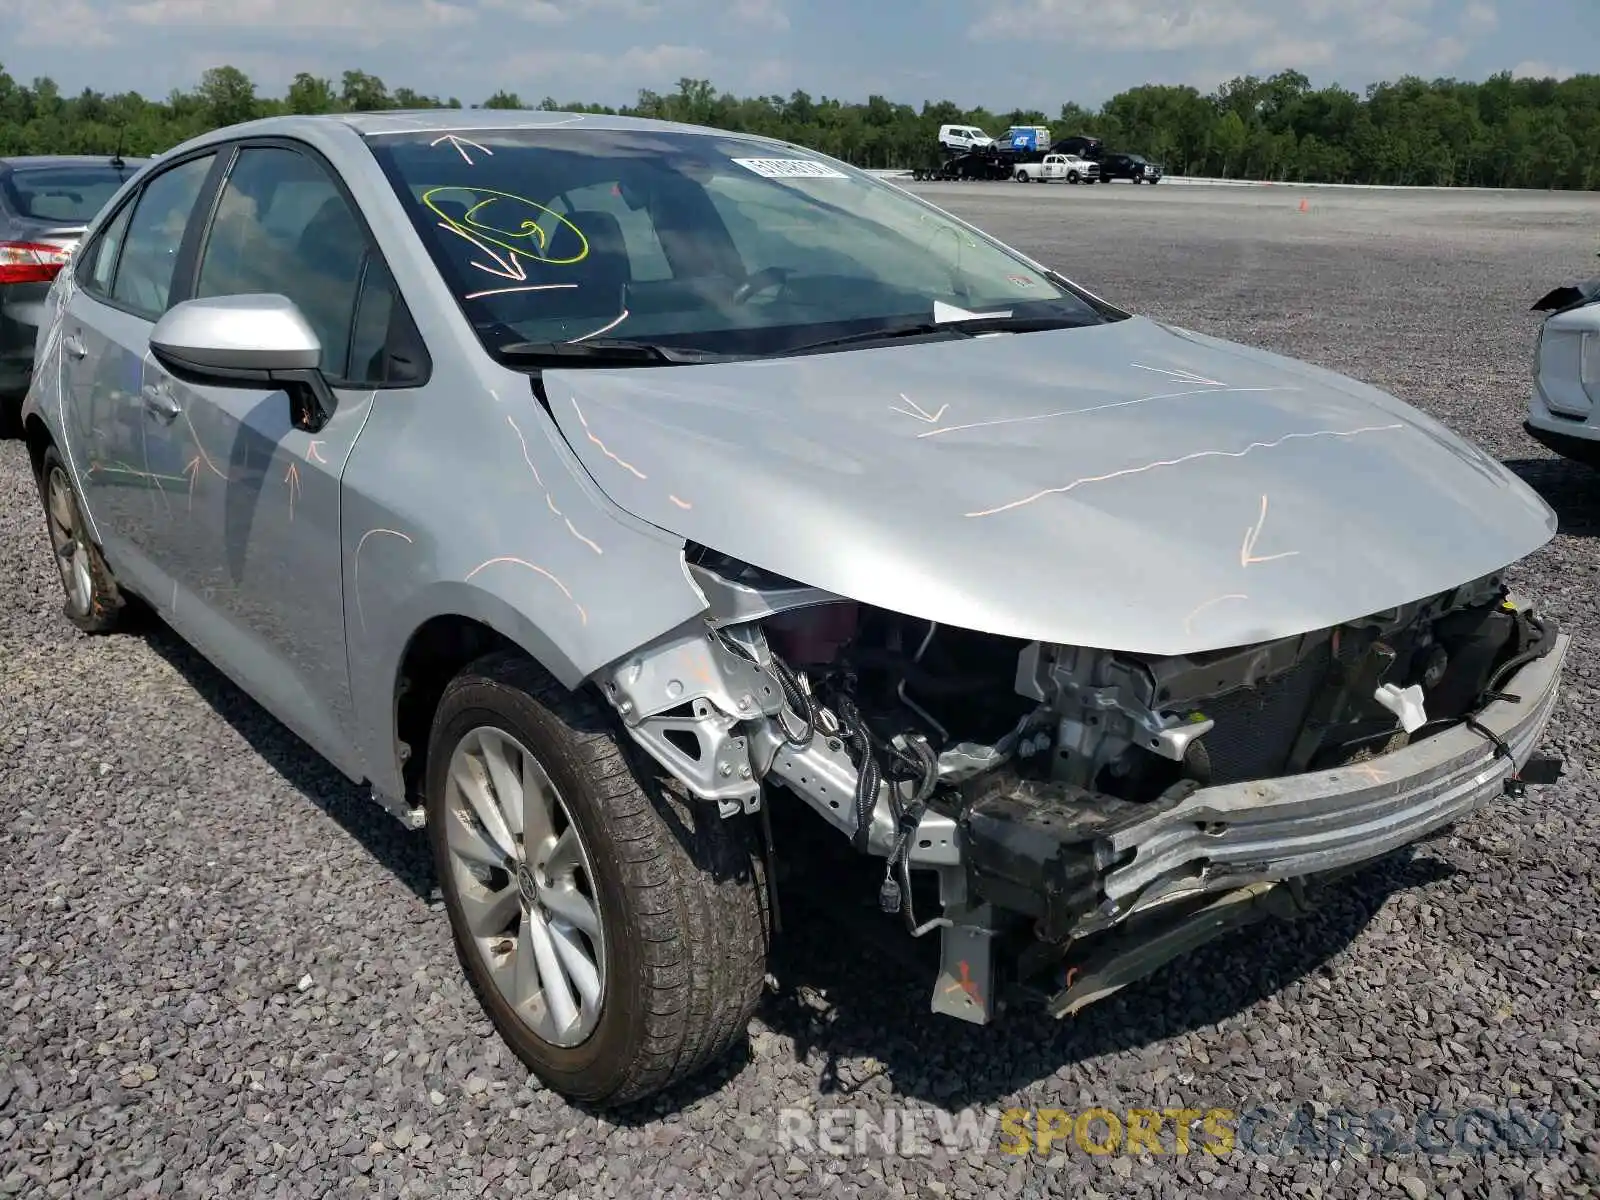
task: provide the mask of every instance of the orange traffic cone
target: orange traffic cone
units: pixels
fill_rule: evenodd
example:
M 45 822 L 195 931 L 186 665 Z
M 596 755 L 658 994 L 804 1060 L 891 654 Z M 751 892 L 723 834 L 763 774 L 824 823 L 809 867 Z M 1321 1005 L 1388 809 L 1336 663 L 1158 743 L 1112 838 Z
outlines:
M 1299 211 L 1303 213 L 1308 212 L 1310 207 L 1307 199 L 1302 198 L 1299 207 Z

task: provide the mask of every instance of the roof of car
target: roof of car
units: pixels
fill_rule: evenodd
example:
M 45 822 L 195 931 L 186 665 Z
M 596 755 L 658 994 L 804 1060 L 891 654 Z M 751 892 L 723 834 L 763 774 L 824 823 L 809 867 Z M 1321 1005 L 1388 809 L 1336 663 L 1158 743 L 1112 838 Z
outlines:
M 220 143 L 245 138 L 324 138 L 336 128 L 362 138 L 409 134 L 444 136 L 456 134 L 467 137 L 502 131 L 559 128 L 569 130 L 675 132 L 702 136 L 735 138 L 774 149 L 795 148 L 795 143 L 756 134 L 740 133 L 690 124 L 627 116 L 536 110 L 415 109 L 370 112 L 278 115 L 209 130 L 164 151 L 161 157 L 198 151 Z
M 265 135 L 274 132 L 286 132 L 309 123 L 344 125 L 365 136 L 401 133 L 439 133 L 562 127 L 581 127 L 599 130 L 632 130 L 679 131 L 769 141 L 773 139 L 688 124 L 640 117 L 538 110 L 473 109 L 427 109 L 275 116 L 212 131 L 211 136 Z

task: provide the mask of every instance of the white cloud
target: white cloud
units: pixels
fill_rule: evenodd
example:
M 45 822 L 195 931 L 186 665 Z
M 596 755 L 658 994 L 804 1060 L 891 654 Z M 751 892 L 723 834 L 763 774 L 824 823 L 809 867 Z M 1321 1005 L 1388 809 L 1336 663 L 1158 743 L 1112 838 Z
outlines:
M 1418 11 L 1408 11 L 1405 5 L 1374 5 L 1368 7 L 1359 20 L 1350 22 L 1350 39 L 1369 45 L 1386 48 L 1427 40 L 1430 30 L 1421 18 L 1423 14 Z
M 1558 66 L 1542 60 L 1524 60 L 1512 68 L 1512 77 L 1520 79 L 1540 79 L 1553 78 L 1557 80 L 1567 80 L 1577 73 L 1572 67 Z
M 1295 38 L 1291 37 L 1267 43 L 1252 55 L 1251 64 L 1255 69 L 1268 71 L 1295 70 L 1305 72 L 1308 68 L 1324 66 L 1332 62 L 1335 54 L 1335 45 L 1331 40 Z
M 940 39 L 939 22 L 916 16 L 916 4 L 825 0 L 0 0 L 0 56 L 15 76 L 51 75 L 69 94 L 84 86 L 156 96 L 194 85 L 204 67 L 231 62 L 250 73 L 263 95 L 277 95 L 299 69 L 336 79 L 343 69 L 365 69 L 391 84 L 475 102 L 497 89 L 612 104 L 629 103 L 640 88 L 671 89 L 684 74 L 743 95 L 794 90 L 860 100 L 874 91 L 904 103 L 944 97 L 1001 111 L 1018 104 L 1052 111 L 1065 99 L 1094 105 L 1113 92 L 1145 81 L 1209 87 L 1246 72 L 1264 75 L 1288 69 L 1353 87 L 1406 73 L 1485 75 L 1522 56 L 1519 73 L 1568 76 L 1577 59 L 1567 26 L 1541 5 L 1505 0 L 961 0 L 957 40 Z
M 567 25 L 585 18 L 596 16 L 634 20 L 652 19 L 660 15 L 663 10 L 658 0 L 481 0 L 482 7 L 502 11 L 524 20 L 544 25 Z
M 1430 47 L 1427 57 L 1427 64 L 1432 71 L 1444 71 L 1458 66 L 1466 57 L 1470 49 L 1468 43 L 1460 37 L 1448 36 L 1441 38 Z
M 671 90 L 682 77 L 705 78 L 714 71 L 714 57 L 703 47 L 671 44 L 635 46 L 620 52 L 585 52 L 554 48 L 523 51 L 482 67 L 482 76 L 493 79 L 496 86 L 518 94 L 530 103 L 545 95 L 554 95 L 561 100 L 585 98 L 604 90 L 626 89 L 630 94 L 638 89 Z
M 57 0 L 48 6 L 24 5 L 18 15 L 21 25 L 15 36 L 16 45 L 38 47 L 78 47 L 86 49 L 99 49 L 115 44 L 116 38 L 105 26 L 104 16 L 87 0 Z
M 1471 34 L 1482 34 L 1491 32 L 1498 27 L 1499 17 L 1495 6 L 1487 0 L 1474 0 L 1466 6 L 1461 25 L 1464 32 Z
M 1166 50 L 1236 44 L 1271 31 L 1274 22 L 1257 4 L 1247 0 L 1211 0 L 1207 3 L 1174 3 L 1169 0 L 1002 0 L 986 18 L 973 24 L 971 35 L 982 40 L 1016 40 L 1020 31 L 1092 48 L 1131 50 Z
M 1287 0 L 1274 6 L 1291 24 L 1298 15 L 1315 22 L 1343 24 L 1348 31 L 1359 32 L 1377 23 L 1423 28 L 1422 21 L 1434 11 L 1435 0 L 1297 0 Z
M 791 91 L 796 85 L 797 73 L 787 60 L 776 58 L 757 59 L 746 64 L 743 87 L 748 92 L 761 95 Z
M 777 0 L 734 0 L 731 12 L 734 20 L 756 29 L 776 33 L 787 32 L 790 27 L 789 17 Z
M 337 29 L 397 33 L 471 24 L 477 19 L 475 10 L 441 0 L 275 0 L 146 0 L 120 9 L 115 17 L 130 24 L 165 28 L 203 28 L 208 29 L 263 28 L 281 32 L 315 31 Z
M 1497 0 L 1281 0 L 978 0 L 980 15 L 968 31 L 972 38 L 984 41 L 1036 37 L 1096 50 L 1136 53 L 1185 51 L 1190 60 L 1160 74 L 1163 81 L 1193 82 L 1201 78 L 1229 78 L 1247 69 L 1259 72 L 1327 68 L 1335 72 L 1353 65 L 1363 75 L 1445 72 L 1464 63 L 1498 26 Z

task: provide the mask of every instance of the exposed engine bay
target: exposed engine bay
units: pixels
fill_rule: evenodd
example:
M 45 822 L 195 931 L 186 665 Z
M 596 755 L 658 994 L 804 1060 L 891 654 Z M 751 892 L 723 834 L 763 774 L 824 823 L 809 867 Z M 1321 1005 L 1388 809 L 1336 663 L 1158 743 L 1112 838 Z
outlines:
M 605 686 L 636 740 L 693 796 L 720 803 L 725 814 L 757 810 L 773 786 L 795 794 L 867 853 L 886 859 L 880 902 L 917 936 L 939 927 L 967 970 L 995 937 L 1020 926 L 1030 941 L 1061 950 L 1158 906 L 1281 878 L 1296 863 L 1323 865 L 1297 850 L 1304 804 L 1264 793 L 1260 810 L 1277 822 L 1239 842 L 1251 816 L 1184 817 L 1184 805 L 1323 771 L 1357 769 L 1466 723 L 1497 756 L 1511 749 L 1474 719 L 1520 667 L 1549 652 L 1555 633 L 1507 590 L 1498 573 L 1387 612 L 1295 637 L 1189 656 L 1160 657 L 1033 643 L 948 627 L 851 602 L 693 547 L 686 564 L 709 601 L 705 622 L 622 664 Z M 919 922 L 912 900 L 912 869 L 936 871 L 942 916 Z M 1415 812 L 1362 818 L 1368 839 L 1377 821 L 1422 829 Z M 1330 866 L 1346 865 L 1354 852 L 1343 844 L 1321 852 Z M 970 994 L 946 1012 L 983 1021 L 988 1002 L 974 1015 Z M 1169 825 L 1146 835 L 1127 832 L 1171 814 Z M 977 932 L 983 947 L 951 944 Z

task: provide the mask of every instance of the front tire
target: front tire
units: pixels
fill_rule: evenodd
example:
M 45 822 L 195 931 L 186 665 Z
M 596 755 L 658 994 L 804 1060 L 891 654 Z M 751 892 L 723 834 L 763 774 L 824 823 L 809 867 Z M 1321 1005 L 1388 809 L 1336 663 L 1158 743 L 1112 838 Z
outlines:
M 54 444 L 45 449 L 37 481 L 54 556 L 65 595 L 63 613 L 72 624 L 87 634 L 109 633 L 121 624 L 126 602 L 98 546 L 92 540 L 78 493 Z
M 768 940 L 764 879 L 746 818 L 722 819 L 714 806 L 677 798 L 661 786 L 597 701 L 564 688 L 529 659 L 497 652 L 470 665 L 448 687 L 438 708 L 427 754 L 427 828 L 459 958 L 486 1013 L 505 1042 L 542 1083 L 571 1101 L 607 1106 L 631 1103 L 695 1075 L 721 1057 L 744 1035 L 762 993 Z

